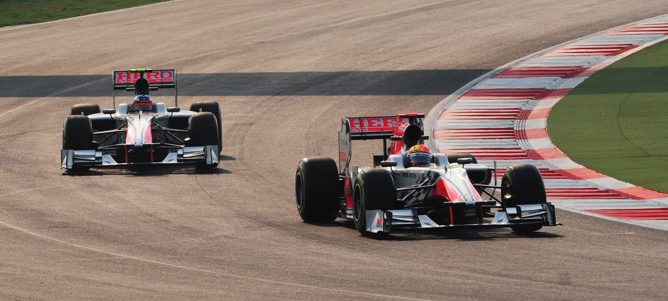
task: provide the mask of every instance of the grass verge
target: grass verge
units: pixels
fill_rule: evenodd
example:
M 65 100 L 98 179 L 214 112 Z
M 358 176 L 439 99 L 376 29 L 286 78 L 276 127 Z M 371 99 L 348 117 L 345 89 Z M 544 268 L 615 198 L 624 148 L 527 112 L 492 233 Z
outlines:
M 167 0 L 0 0 L 0 27 L 14 25 L 36 23 L 54 20 L 107 11 L 159 2 L 163 2 Z
M 619 61 L 605 69 L 596 73 L 576 88 L 553 108 L 548 121 L 548 132 L 553 143 L 575 161 L 587 167 L 617 179 L 668 194 L 668 59 L 668 42 L 662 42 Z

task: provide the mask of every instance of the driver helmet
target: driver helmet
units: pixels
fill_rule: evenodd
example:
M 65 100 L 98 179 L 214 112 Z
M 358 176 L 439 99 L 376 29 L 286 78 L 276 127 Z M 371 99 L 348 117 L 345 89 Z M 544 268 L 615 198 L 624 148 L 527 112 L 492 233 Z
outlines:
M 408 156 L 411 164 L 411 166 L 417 167 L 424 166 L 428 166 L 432 160 L 433 155 L 431 154 L 430 150 L 426 145 L 422 144 L 418 144 L 411 147 L 408 152 Z
M 132 109 L 136 110 L 137 111 L 151 111 L 153 108 L 153 103 L 149 95 L 142 94 L 140 95 L 136 95 L 133 100 L 132 105 Z

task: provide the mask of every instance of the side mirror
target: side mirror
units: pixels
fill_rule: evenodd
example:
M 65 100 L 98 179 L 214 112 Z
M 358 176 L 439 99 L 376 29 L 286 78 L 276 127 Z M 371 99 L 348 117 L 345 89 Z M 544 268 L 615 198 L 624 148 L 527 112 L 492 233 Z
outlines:
M 116 113 L 116 110 L 114 109 L 103 109 L 103 114 L 107 114 L 111 115 Z
M 173 113 L 178 112 L 180 112 L 180 108 L 178 107 L 168 107 L 167 110 L 167 112 Z
M 397 166 L 397 162 L 393 161 L 382 161 L 380 164 L 381 167 L 395 167 Z
M 461 165 L 470 164 L 474 163 L 473 162 L 473 158 L 469 157 L 465 157 L 463 158 L 459 158 L 457 159 L 457 163 Z

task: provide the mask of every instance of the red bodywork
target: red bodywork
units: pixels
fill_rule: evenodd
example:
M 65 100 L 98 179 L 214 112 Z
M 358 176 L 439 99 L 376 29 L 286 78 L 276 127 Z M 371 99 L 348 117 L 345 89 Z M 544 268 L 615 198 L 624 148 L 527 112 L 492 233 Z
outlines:
M 401 153 L 404 146 L 403 139 L 394 139 L 390 141 L 389 150 L 389 154 L 399 154 Z M 404 134 L 406 129 L 409 125 L 409 123 L 404 122 L 399 125 L 393 129 L 393 136 L 396 137 L 403 137 Z
M 132 146 L 150 146 L 149 157 L 149 162 L 154 162 L 153 139 L 153 130 L 150 119 L 141 119 L 133 115 L 127 115 L 127 120 L 125 141 L 126 147 L 125 145 L 124 155 L 125 163 L 130 163 L 129 151 L 128 147 L 132 148 Z M 136 140 L 141 137 L 140 141 Z
M 420 118 L 424 115 L 415 113 L 401 114 L 395 116 L 367 117 L 358 117 L 348 118 L 350 126 L 350 132 L 356 134 L 387 133 L 391 133 L 391 136 L 387 151 L 391 155 L 402 154 L 404 147 L 405 135 L 408 128 L 416 125 L 411 125 L 410 120 L 413 118 Z M 428 198 L 436 202 L 465 202 L 460 190 L 469 193 L 473 193 L 474 200 L 482 200 L 480 195 L 470 182 L 465 187 L 457 187 L 452 183 L 441 177 L 436 183 L 436 185 Z M 346 204 L 346 208 L 353 209 L 353 189 L 351 185 L 351 179 L 346 177 L 343 184 L 344 197 Z M 348 152 L 340 152 L 339 160 L 342 161 L 346 159 Z M 416 129 L 412 129 L 413 136 Z M 414 135 L 412 139 L 417 139 Z M 421 132 L 419 138 L 422 138 Z
M 346 208 L 348 209 L 352 209 L 353 207 L 353 193 L 350 179 L 346 176 L 344 183 L 344 196 L 346 203 Z

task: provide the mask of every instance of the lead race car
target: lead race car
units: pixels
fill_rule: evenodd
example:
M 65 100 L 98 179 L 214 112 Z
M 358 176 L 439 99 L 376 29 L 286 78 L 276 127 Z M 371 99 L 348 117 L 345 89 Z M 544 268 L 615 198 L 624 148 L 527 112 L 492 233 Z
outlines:
M 64 122 L 61 156 L 61 168 L 68 172 L 85 170 L 102 167 L 126 167 L 140 165 L 171 164 L 194 164 L 200 169 L 214 169 L 218 164 L 222 146 L 222 123 L 218 103 L 214 102 L 193 103 L 188 110 L 181 110 L 178 106 L 178 96 L 176 71 L 172 69 L 153 70 L 145 68 L 113 72 L 113 92 L 112 103 L 115 108 L 117 90 L 132 91 L 135 95 L 131 102 L 119 104 L 118 109 L 105 109 L 101 111 L 97 104 L 79 104 L 72 107 L 71 114 Z M 174 89 L 174 107 L 167 107 L 164 102 L 154 102 L 149 92 L 168 88 Z
M 554 206 L 547 201 L 543 180 L 537 168 L 527 164 L 511 166 L 506 169 L 500 184 L 496 185 L 496 173 L 494 169 L 477 163 L 475 157 L 468 155 L 431 154 L 423 142 L 429 138 L 423 135 L 423 114 L 400 114 L 396 116 L 362 117 L 343 117 L 339 134 L 339 152 L 338 165 L 332 158 L 305 158 L 300 161 L 296 173 L 295 186 L 297 207 L 303 222 L 330 222 L 338 217 L 353 220 L 356 228 L 361 234 L 380 233 L 389 233 L 395 230 L 450 228 L 465 227 L 510 227 L 513 231 L 523 233 L 534 232 L 545 226 L 557 226 Z M 373 167 L 362 167 L 351 165 L 352 141 L 383 139 L 383 155 L 373 155 Z M 500 198 L 496 193 L 500 189 Z

